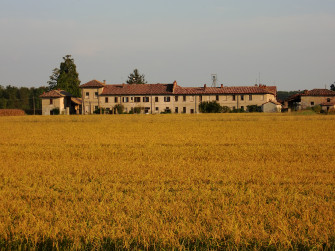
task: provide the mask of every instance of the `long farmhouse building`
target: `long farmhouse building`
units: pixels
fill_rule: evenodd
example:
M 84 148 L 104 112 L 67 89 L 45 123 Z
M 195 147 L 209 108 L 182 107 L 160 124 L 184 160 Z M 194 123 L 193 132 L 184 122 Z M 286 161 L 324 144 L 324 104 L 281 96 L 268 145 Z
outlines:
M 172 84 L 127 84 L 111 85 L 96 80 L 92 80 L 80 86 L 82 93 L 82 114 L 91 114 L 96 110 L 102 108 L 108 110 L 112 110 L 117 104 L 122 104 L 126 113 L 137 107 L 142 109 L 144 113 L 159 113 L 167 111 L 174 113 L 199 113 L 199 103 L 205 101 L 217 101 L 220 105 L 228 107 L 232 109 L 247 109 L 247 106 L 252 105 L 262 106 L 264 104 L 272 104 L 275 110 L 281 105 L 276 102 L 276 95 L 277 91 L 275 86 L 270 86 L 260 85 L 240 87 L 226 87 L 222 85 L 219 87 L 208 87 L 205 85 L 202 87 L 180 87 L 175 80 Z

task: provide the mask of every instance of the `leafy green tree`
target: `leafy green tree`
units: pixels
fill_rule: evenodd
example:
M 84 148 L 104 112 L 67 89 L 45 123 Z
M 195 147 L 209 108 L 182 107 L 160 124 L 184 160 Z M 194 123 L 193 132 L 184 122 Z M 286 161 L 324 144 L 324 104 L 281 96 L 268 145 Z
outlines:
M 199 111 L 202 113 L 221 113 L 223 109 L 221 105 L 215 101 L 204 101 L 199 104 Z
M 253 105 L 248 105 L 247 107 L 247 111 L 250 112 L 262 112 L 262 107 L 261 106 Z
M 49 85 L 49 90 L 53 90 L 57 88 L 57 83 L 60 72 L 60 69 L 56 68 L 54 68 L 53 71 L 52 75 L 49 78 L 51 79 L 47 82 Z
M 0 109 L 4 109 L 6 108 L 7 100 L 4 95 L 5 95 L 5 89 L 1 84 L 0 87 Z
M 140 75 L 138 71 L 138 69 L 134 69 L 133 73 L 131 73 L 128 77 L 127 83 L 130 84 L 146 84 L 145 78 L 144 74 Z
M 330 90 L 335 91 L 335 81 L 334 84 L 333 83 L 330 87 Z
M 81 94 L 79 86 L 80 84 L 79 75 L 77 72 L 75 63 L 73 58 L 71 58 L 71 55 L 65 55 L 67 56 L 63 57 L 64 63 L 63 61 L 60 65 L 60 69 L 56 68 L 53 70 L 53 74 L 50 76 L 50 80 L 48 81 L 49 87 L 50 90 L 55 89 L 61 89 L 66 91 L 70 93 L 74 96 L 80 98 Z

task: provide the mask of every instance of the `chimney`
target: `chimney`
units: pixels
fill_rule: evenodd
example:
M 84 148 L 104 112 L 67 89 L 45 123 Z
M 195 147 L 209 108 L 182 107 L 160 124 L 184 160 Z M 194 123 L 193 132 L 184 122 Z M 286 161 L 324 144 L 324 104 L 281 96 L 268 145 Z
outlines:
M 122 86 L 122 88 L 125 88 L 125 85 L 127 84 L 123 83 Z
M 304 92 L 302 93 L 307 94 L 308 92 L 308 90 L 304 90 Z
M 172 93 L 176 92 L 175 91 L 175 89 L 177 85 L 177 82 L 175 81 L 173 82 L 173 86 Z
M 221 88 L 223 88 L 223 84 L 221 84 Z
M 207 87 L 206 83 L 205 85 L 204 83 L 204 89 L 208 88 Z
M 103 80 L 103 84 L 105 85 L 106 84 L 106 80 Z

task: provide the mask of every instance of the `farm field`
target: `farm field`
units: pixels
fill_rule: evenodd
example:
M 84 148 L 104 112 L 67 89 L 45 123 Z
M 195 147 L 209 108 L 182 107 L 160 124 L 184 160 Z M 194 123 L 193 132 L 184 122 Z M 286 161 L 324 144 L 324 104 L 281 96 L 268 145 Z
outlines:
M 36 248 L 47 249 L 98 249 L 102 248 L 133 249 L 263 249 L 335 249 L 335 116 L 278 114 L 216 114 L 172 115 L 121 115 L 0 117 L 0 249 Z

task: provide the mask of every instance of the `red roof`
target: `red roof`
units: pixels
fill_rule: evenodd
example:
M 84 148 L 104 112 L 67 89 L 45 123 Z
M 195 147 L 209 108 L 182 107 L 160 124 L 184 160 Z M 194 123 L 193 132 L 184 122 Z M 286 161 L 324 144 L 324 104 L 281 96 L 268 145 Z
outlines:
M 302 93 L 299 95 L 304 96 L 335 96 L 335 91 L 333 91 L 326 89 L 314 89 L 309 91 L 307 90 L 306 90 Z
M 176 95 L 195 95 L 218 94 L 271 94 L 276 95 L 276 86 L 252 86 L 230 87 L 206 87 L 206 85 L 203 87 L 184 87 L 178 86 L 176 82 L 172 84 L 133 84 L 111 85 L 105 85 L 103 91 L 100 95 L 165 95 L 163 94 L 169 95 L 173 94 Z M 86 84 L 81 86 L 86 87 Z
M 154 95 L 163 94 L 171 94 L 173 89 L 173 84 L 123 84 L 121 85 L 106 85 L 101 94 L 102 95 L 149 95 L 156 94 Z
M 176 86 L 176 88 L 174 94 L 205 94 L 257 94 L 272 94 L 276 95 L 276 87 L 272 87 L 268 88 L 269 87 L 250 86 L 228 87 L 184 87 Z
M 51 91 L 44 93 L 38 97 L 45 98 L 58 98 L 67 96 L 71 97 L 72 95 L 69 93 L 63 90 L 51 90 Z
M 90 81 L 80 86 L 80 88 L 97 88 L 104 87 L 105 85 L 105 84 L 97 80 L 93 80 L 91 81 Z
M 82 103 L 82 99 L 81 98 L 71 97 L 71 100 L 73 103 L 81 105 Z

